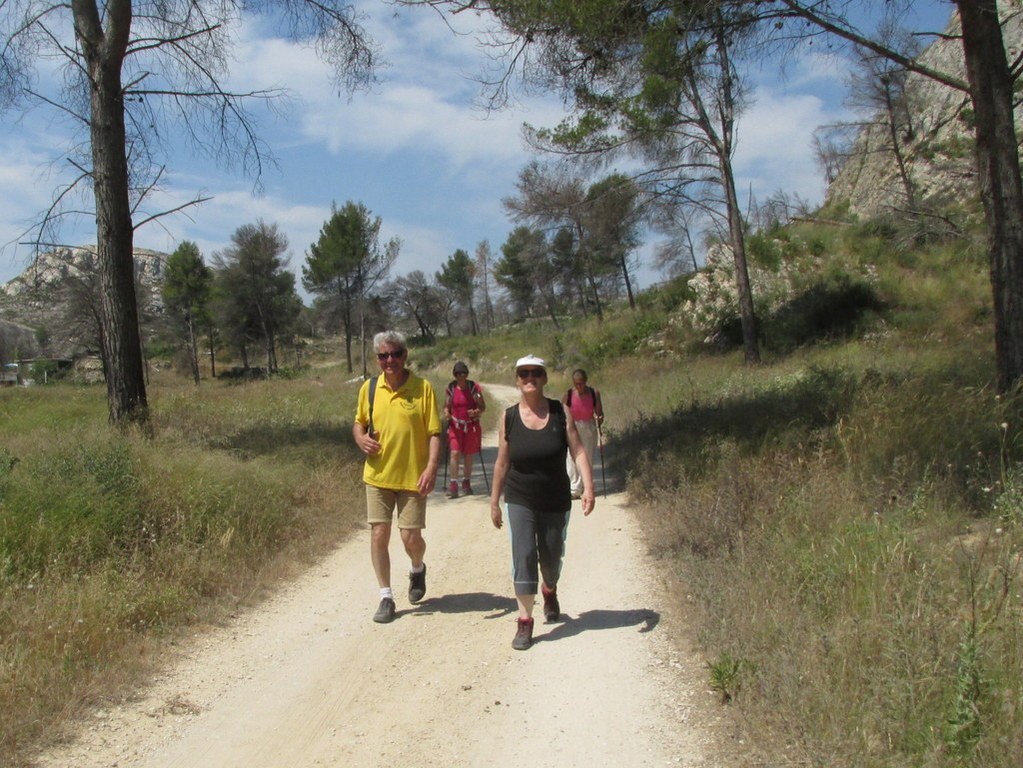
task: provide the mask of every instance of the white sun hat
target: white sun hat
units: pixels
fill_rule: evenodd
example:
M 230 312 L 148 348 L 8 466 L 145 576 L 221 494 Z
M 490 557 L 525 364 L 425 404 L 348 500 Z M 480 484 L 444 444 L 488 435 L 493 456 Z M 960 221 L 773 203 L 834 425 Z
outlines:
M 515 366 L 516 370 L 528 366 L 538 367 L 542 369 L 546 370 L 545 362 L 543 359 L 531 354 L 530 354 L 518 359 Z

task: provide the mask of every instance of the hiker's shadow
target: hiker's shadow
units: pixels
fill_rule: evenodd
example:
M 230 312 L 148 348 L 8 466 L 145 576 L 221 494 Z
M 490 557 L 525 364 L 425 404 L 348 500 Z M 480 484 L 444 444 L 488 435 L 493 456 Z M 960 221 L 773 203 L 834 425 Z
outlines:
M 418 615 L 426 615 L 437 613 L 457 614 L 462 613 L 485 613 L 485 619 L 501 618 L 509 615 L 517 610 L 517 603 L 513 598 L 482 592 L 451 594 L 428 598 L 417 604 L 413 612 Z
M 562 614 L 561 624 L 537 624 L 534 634 L 534 642 L 547 641 L 554 641 L 574 636 L 587 631 L 615 629 L 637 626 L 639 634 L 652 631 L 659 622 L 660 614 L 649 609 L 613 610 L 597 609 L 584 612 L 573 618 Z M 535 634 L 542 627 L 552 627 L 546 634 Z

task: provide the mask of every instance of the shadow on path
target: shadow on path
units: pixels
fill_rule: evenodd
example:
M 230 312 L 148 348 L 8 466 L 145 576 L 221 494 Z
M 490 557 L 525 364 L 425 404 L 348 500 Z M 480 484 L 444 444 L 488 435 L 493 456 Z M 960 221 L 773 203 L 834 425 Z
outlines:
M 574 636 L 587 631 L 615 629 L 637 626 L 640 633 L 646 633 L 651 631 L 659 624 L 660 614 L 649 609 L 614 610 L 598 609 L 584 612 L 574 618 L 564 615 L 560 624 L 549 625 L 537 623 L 536 632 L 542 627 L 554 627 L 548 632 L 541 635 L 534 635 L 534 642 L 554 641 Z
M 490 619 L 504 617 L 517 611 L 517 603 L 512 597 L 500 596 L 491 593 L 473 592 L 474 593 L 450 594 L 427 598 L 408 610 L 400 613 L 423 615 L 430 615 L 435 613 L 454 614 L 475 612 L 488 614 L 485 618 Z

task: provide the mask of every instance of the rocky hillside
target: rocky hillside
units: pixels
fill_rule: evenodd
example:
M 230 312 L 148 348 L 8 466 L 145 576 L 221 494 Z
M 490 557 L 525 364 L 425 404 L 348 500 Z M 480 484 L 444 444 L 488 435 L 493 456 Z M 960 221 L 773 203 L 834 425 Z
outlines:
M 0 287 L 0 295 L 10 298 L 27 298 L 33 294 L 46 293 L 60 287 L 69 279 L 85 279 L 94 269 L 96 245 L 71 248 L 63 248 L 42 254 L 20 275 Z M 167 255 L 160 252 L 143 249 L 134 249 L 136 275 L 141 285 L 147 288 L 154 298 L 158 298 L 163 278 L 163 270 Z
M 976 173 L 973 157 L 972 109 L 968 95 L 920 75 L 909 74 L 906 86 L 906 95 L 915 123 L 909 137 L 903 136 L 902 148 L 909 178 L 916 196 L 915 207 L 923 205 L 938 210 L 953 202 L 961 202 L 976 194 Z M 908 203 L 906 188 L 898 169 L 887 124 L 879 117 L 876 122 L 860 130 L 849 157 L 827 191 L 827 207 L 848 207 L 849 212 L 864 219 L 888 215 L 905 209 Z M 957 38 L 960 33 L 957 17 L 953 17 L 944 38 L 937 40 L 921 54 L 920 60 L 932 68 L 966 79 L 961 46 Z M 1010 60 L 1018 56 L 1023 40 L 1023 23 L 1019 13 L 1006 19 L 1003 33 Z
M 4 340 L 18 339 L 17 357 L 26 357 L 40 355 L 54 357 L 73 357 L 95 346 L 90 340 L 88 297 L 94 271 L 95 245 L 72 248 L 63 248 L 40 255 L 21 275 L 0 286 L 0 321 L 5 322 L 5 331 L 0 336 L 0 358 L 12 357 L 15 353 Z M 137 283 L 141 289 L 138 302 L 149 311 L 159 312 L 162 306 L 161 291 L 167 254 L 144 249 L 136 249 L 134 254 Z M 37 339 L 36 346 L 29 351 L 25 328 Z

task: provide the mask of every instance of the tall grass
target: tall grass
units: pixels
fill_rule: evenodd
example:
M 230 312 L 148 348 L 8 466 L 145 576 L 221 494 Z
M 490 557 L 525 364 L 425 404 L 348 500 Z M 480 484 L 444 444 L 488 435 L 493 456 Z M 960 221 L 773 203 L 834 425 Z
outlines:
M 979 266 L 946 253 L 935 258 L 957 269 L 918 267 L 924 280 L 916 284 L 903 255 L 878 265 L 888 311 L 859 339 L 805 347 L 750 369 L 735 354 L 621 361 L 600 372 L 612 435 L 608 456 L 624 475 L 654 556 L 671 578 L 707 657 L 709 683 L 730 700 L 753 750 L 768 764 L 839 766 L 1015 766 L 1023 764 L 1023 446 L 1023 398 L 996 398 L 989 323 L 982 308 L 986 276 Z
M 3 392 L 0 407 L 7 419 L 0 419 L 0 685 L 0 764 L 16 765 L 27 760 L 28 748 L 87 706 L 125 689 L 149 666 L 154 642 L 192 624 L 215 621 L 231 610 L 264 594 L 267 587 L 359 527 L 362 520 L 361 462 L 350 442 L 350 428 L 356 390 L 335 372 L 296 379 L 231 385 L 209 380 L 197 388 L 180 380 L 158 379 L 150 389 L 156 437 L 149 439 L 108 429 L 102 389 L 59 386 Z

